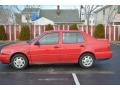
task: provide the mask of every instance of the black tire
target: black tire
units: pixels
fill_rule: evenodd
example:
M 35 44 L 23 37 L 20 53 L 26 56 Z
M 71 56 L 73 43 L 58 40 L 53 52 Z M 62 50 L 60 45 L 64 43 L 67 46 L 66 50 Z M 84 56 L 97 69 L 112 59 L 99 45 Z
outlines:
M 28 60 L 26 56 L 22 54 L 15 54 L 11 59 L 11 61 L 10 66 L 15 69 L 22 70 L 20 69 L 25 69 L 28 65 Z M 21 61 L 20 62 L 17 60 L 21 59 Z M 17 61 L 17 62 L 16 63 L 16 61 Z
M 79 65 L 83 68 L 87 68 L 85 69 L 93 67 L 94 63 L 95 63 L 95 59 L 94 55 L 93 55 L 89 53 L 87 53 L 83 54 L 81 57 L 80 55 L 79 61 Z M 87 62 L 87 58 L 86 60 L 85 58 L 89 57 L 90 59 L 89 58 Z M 86 62 L 86 63 L 85 64 L 85 62 Z

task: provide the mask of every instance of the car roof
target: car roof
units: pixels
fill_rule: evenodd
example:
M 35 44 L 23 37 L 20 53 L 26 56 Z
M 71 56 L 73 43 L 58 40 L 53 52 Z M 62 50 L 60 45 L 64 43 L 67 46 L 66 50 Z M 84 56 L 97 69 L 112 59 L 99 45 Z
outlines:
M 73 30 L 69 30 L 71 31 L 65 30 L 57 30 L 53 31 L 45 31 L 46 33 L 53 32 L 81 32 L 83 31 Z

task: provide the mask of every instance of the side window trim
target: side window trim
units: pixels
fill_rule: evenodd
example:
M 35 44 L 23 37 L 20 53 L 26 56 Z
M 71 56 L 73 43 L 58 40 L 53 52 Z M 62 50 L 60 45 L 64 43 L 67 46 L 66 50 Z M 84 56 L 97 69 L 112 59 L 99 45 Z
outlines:
M 83 35 L 79 32 L 63 32 L 62 35 L 62 44 L 75 44 L 78 43 L 76 44 L 80 43 L 84 43 L 86 41 Z M 78 33 L 82 36 L 83 40 L 82 42 L 69 43 L 64 43 L 63 36 L 64 33 Z

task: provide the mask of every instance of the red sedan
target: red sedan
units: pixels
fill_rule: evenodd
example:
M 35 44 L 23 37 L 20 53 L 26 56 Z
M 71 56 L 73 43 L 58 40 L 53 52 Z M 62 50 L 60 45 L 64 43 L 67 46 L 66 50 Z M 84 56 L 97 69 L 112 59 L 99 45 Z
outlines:
M 46 32 L 44 33 L 40 36 L 32 40 L 25 42 L 18 43 L 10 45 L 6 45 L 6 46 L 0 49 L 0 60 L 2 63 L 9 64 L 14 68 L 17 69 L 21 69 L 25 68 L 30 64 L 44 64 L 63 63 L 79 63 L 81 67 L 86 68 L 92 67 L 97 59 L 98 60 L 113 58 L 112 57 L 112 52 L 110 46 L 110 44 L 108 40 L 102 40 L 96 39 L 87 34 L 83 32 L 77 31 L 53 31 L 49 32 Z

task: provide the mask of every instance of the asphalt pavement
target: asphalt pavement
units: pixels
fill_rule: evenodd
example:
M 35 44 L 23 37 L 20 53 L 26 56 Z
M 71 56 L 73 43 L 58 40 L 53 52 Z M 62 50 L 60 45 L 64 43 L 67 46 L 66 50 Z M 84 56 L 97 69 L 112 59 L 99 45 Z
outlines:
M 111 46 L 113 53 L 113 57 L 110 59 L 109 60 L 96 62 L 95 66 L 89 69 L 83 69 L 77 64 L 59 64 L 41 65 L 32 65 L 27 68 L 28 69 L 22 70 L 15 70 L 11 68 L 9 68 L 9 66 L 5 64 L 1 64 L 0 62 L 0 85 L 120 85 L 120 49 L 120 44 L 112 44 Z

